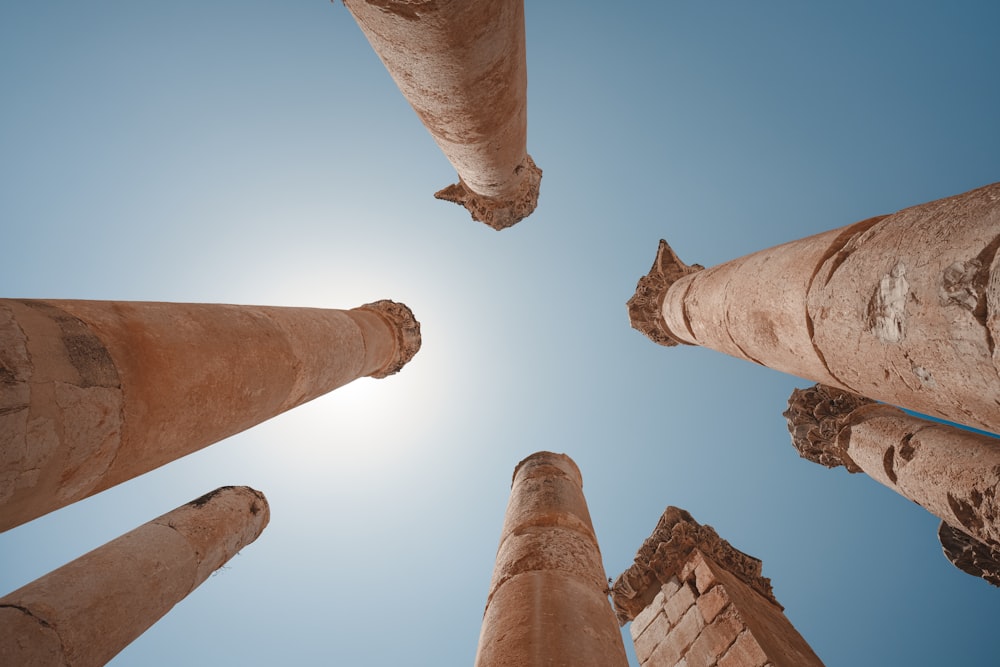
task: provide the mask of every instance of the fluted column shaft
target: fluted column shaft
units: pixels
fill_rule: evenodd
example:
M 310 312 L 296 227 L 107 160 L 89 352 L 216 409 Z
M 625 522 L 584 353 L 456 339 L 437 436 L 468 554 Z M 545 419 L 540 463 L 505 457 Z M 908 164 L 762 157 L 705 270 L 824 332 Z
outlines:
M 615 618 L 607 598 L 605 572 L 582 490 L 582 478 L 574 462 L 565 455 L 540 451 L 521 462 L 515 471 L 475 661 L 476 667 L 626 667 L 627 659 Z
M 397 85 L 460 176 L 460 183 L 440 191 L 436 196 L 464 205 L 476 220 L 482 221 L 497 229 L 508 227 L 530 214 L 536 206 L 541 173 L 526 152 L 527 110 L 527 86 L 523 0 L 344 0 L 347 6 Z
M 1000 433 L 1000 352 L 994 342 L 1000 338 L 1000 272 L 997 249 L 1000 244 L 1000 183 L 774 247 L 707 269 L 683 264 L 663 241 L 651 274 L 643 278 L 629 306 L 633 324 L 659 343 L 701 345 L 795 375 L 984 430 Z
M 2 300 L 0 304 L 0 530 L 5 530 L 134 477 L 243 430 L 362 376 L 382 377 L 399 369 L 419 348 L 419 326 L 405 306 L 385 301 L 351 310 L 133 302 Z
M 962 532 L 983 545 L 983 553 L 994 552 L 987 560 L 1000 559 L 1000 499 L 996 496 L 1000 485 L 1000 439 L 912 416 L 892 406 L 874 403 L 862 397 L 846 396 L 835 388 L 818 385 L 806 390 L 794 390 L 786 416 L 794 445 L 803 457 L 829 467 L 843 465 L 851 472 L 862 472 L 926 509 L 952 528 Z M 991 583 L 1000 584 L 1000 570 L 996 570 Z M 987 578 L 981 568 L 973 574 Z
M 104 665 L 204 581 L 212 573 L 259 536 L 269 521 L 269 508 L 263 494 L 248 487 L 223 487 L 142 525 L 0 599 L 0 665 L 62 665 L 77 667 Z

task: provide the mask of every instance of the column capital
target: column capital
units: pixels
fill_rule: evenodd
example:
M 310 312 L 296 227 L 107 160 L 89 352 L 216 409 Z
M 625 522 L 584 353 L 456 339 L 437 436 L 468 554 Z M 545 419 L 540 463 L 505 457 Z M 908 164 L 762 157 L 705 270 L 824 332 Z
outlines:
M 704 269 L 701 264 L 688 265 L 682 262 L 666 241 L 661 238 L 653 265 L 648 274 L 639 279 L 635 293 L 627 303 L 631 326 L 645 335 L 654 342 L 669 347 L 684 343 L 671 335 L 666 326 L 662 312 L 663 304 L 669 288 L 680 278 Z
M 635 556 L 634 564 L 617 578 L 611 588 L 612 601 L 620 624 L 625 625 L 649 604 L 660 586 L 679 574 L 691 555 L 697 550 L 780 608 L 773 595 L 769 579 L 761 575 L 762 565 L 760 560 L 742 552 L 720 537 L 712 527 L 700 524 L 685 510 L 670 506 L 664 512 L 651 536 L 647 538 Z
M 863 471 L 849 456 L 845 447 L 841 446 L 839 436 L 842 429 L 848 426 L 853 412 L 863 406 L 875 404 L 873 400 L 847 391 L 822 384 L 817 384 L 810 388 L 793 390 L 788 402 L 788 408 L 784 413 L 793 444 L 801 457 L 829 468 L 834 468 L 843 465 L 851 473 Z
M 938 528 L 938 535 L 945 556 L 951 563 L 964 572 L 983 579 L 992 585 L 1000 587 L 1000 549 L 980 541 L 943 521 Z
M 371 374 L 370 377 L 381 379 L 398 372 L 407 363 L 412 359 L 419 350 L 422 342 L 419 323 L 415 318 L 411 309 L 404 304 L 388 300 L 381 300 L 362 305 L 359 309 L 369 310 L 379 315 L 390 323 L 396 343 L 396 352 L 394 357 L 381 369 Z
M 468 210 L 474 220 L 482 222 L 498 231 L 512 226 L 530 215 L 537 207 L 542 170 L 535 165 L 530 155 L 525 155 L 525 161 L 515 169 L 522 177 L 517 187 L 509 197 L 492 197 L 476 193 L 460 178 L 459 182 L 442 189 L 435 193 L 435 198 L 459 204 Z

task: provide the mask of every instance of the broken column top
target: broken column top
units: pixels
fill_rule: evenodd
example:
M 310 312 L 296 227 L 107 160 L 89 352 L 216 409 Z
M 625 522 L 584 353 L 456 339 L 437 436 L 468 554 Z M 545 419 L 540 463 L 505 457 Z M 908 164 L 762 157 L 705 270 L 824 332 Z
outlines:
M 631 326 L 658 344 L 669 347 L 685 343 L 667 329 L 662 312 L 664 300 L 670 287 L 680 278 L 704 269 L 700 264 L 688 265 L 682 262 L 666 241 L 661 238 L 654 262 L 648 274 L 639 279 L 635 293 L 627 303 Z
M 518 463 L 514 470 L 512 480 L 512 487 L 519 475 L 531 476 L 542 469 L 549 469 L 544 472 L 550 472 L 554 467 L 565 476 L 569 477 L 582 487 L 582 475 L 578 467 L 572 459 L 566 454 L 541 451 L 528 456 Z
M 377 313 L 390 324 L 394 334 L 396 345 L 395 355 L 383 368 L 370 375 L 374 378 L 381 379 L 398 372 L 411 360 L 420 349 L 422 343 L 420 324 L 416 319 L 411 309 L 404 304 L 388 300 L 379 300 L 362 306 L 359 308 Z
M 810 388 L 793 390 L 788 402 L 788 408 L 784 413 L 793 444 L 801 457 L 829 468 L 834 468 L 843 465 L 852 473 L 860 472 L 861 468 L 849 456 L 845 447 L 840 444 L 840 434 L 843 428 L 849 425 L 851 416 L 859 408 L 878 404 L 870 399 L 847 391 L 821 384 L 817 384 Z
M 685 510 L 670 505 L 664 512 L 651 536 L 647 538 L 635 556 L 634 564 L 616 579 L 611 589 L 612 600 L 620 624 L 625 625 L 650 604 L 660 587 L 679 574 L 693 553 L 699 552 L 738 578 L 781 609 L 774 597 L 769 579 L 761 575 L 762 566 L 761 561 L 740 551 L 719 536 L 711 526 L 701 525 Z

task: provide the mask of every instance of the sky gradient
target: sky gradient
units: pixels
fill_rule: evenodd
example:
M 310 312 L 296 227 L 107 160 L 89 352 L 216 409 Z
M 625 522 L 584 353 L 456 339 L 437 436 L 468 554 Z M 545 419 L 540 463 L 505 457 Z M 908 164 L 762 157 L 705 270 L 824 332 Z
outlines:
M 251 485 L 268 496 L 273 520 L 259 539 L 118 656 L 113 665 L 462 665 L 473 661 L 513 467 L 534 450 L 565 452 L 578 463 L 609 578 L 625 569 L 667 505 L 683 507 L 738 548 L 760 559 L 790 620 L 827 665 L 994 665 L 1000 648 L 998 591 L 952 567 L 939 552 L 936 518 L 868 478 L 799 460 L 781 416 L 792 388 L 812 384 L 708 350 L 658 347 L 630 328 L 624 305 L 665 237 L 684 261 L 708 266 L 790 240 L 1000 180 L 998 2 L 698 2 L 576 3 L 571 12 L 547 2 L 527 4 L 529 151 L 544 172 L 538 210 L 513 228 L 497 233 L 431 195 L 457 178 L 341 3 L 211 2 L 2 3 L 0 11 L 0 215 L 4 238 L 0 282 L 4 297 L 210 302 L 348 308 L 385 297 L 408 304 L 422 324 L 424 348 L 398 375 L 382 380 L 363 379 L 182 460 L 0 535 L 0 588 L 8 592 L 170 509 L 223 485 Z

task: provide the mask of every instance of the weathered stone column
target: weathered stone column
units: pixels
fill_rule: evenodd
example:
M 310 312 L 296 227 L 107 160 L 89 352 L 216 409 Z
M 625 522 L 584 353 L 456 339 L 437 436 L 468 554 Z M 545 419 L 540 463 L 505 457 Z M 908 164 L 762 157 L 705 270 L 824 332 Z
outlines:
M 243 430 L 362 376 L 383 377 L 400 369 L 420 347 L 419 325 L 404 305 L 385 300 L 351 310 L 131 302 L 0 300 L 0 530 L 5 530 L 137 476 Z
M 634 564 L 617 578 L 612 588 L 612 597 L 620 624 L 632 623 L 630 630 L 641 667 L 765 667 L 820 667 L 822 663 L 784 614 L 773 595 L 769 579 L 761 576 L 761 562 L 731 546 L 710 527 L 700 525 L 684 510 L 668 506 L 656 528 L 637 553 Z
M 527 85 L 523 0 L 343 0 L 385 66 L 429 132 L 459 174 L 460 182 L 436 193 L 436 197 L 463 205 L 474 218 L 498 230 L 511 226 L 531 214 L 536 207 L 541 173 L 526 151 L 527 113 Z
M 247 487 L 223 487 L 142 525 L 0 599 L 0 665 L 65 665 L 76 667 L 104 665 L 238 552 L 258 537 L 269 521 L 269 507 L 262 493 Z
M 600 552 L 582 490 L 582 478 L 576 464 L 566 455 L 540 451 L 520 462 L 516 468 L 482 626 L 476 660 L 477 667 L 626 667 L 627 657 L 607 595 L 607 585 Z
M 958 568 L 1000 586 L 1000 497 L 1000 439 L 911 416 L 896 408 L 828 386 L 817 385 L 808 389 L 793 391 L 785 414 L 794 445 L 802 457 L 831 468 L 843 465 L 850 473 L 862 472 L 925 508 L 944 522 L 939 533 L 946 555 Z
M 785 372 L 927 414 L 993 432 L 1000 432 L 1000 329 L 1000 187 L 999 183 L 764 250 L 708 269 L 685 265 L 663 241 L 650 274 L 642 278 L 628 308 L 633 326 L 663 345 L 688 344 L 702 345 Z

